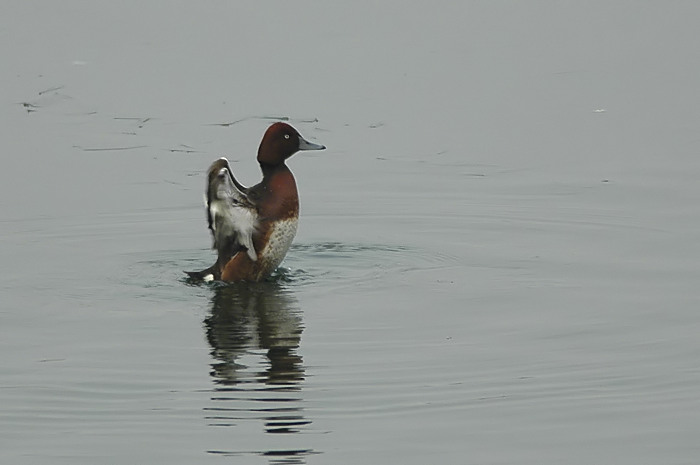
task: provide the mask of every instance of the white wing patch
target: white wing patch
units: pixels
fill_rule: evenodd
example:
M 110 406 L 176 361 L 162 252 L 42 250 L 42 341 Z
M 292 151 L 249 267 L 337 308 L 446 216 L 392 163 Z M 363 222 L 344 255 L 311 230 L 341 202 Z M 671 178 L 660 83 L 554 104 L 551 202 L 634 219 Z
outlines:
M 239 244 L 247 249 L 247 253 L 252 261 L 257 261 L 257 255 L 252 241 L 252 237 L 257 227 L 257 218 L 255 212 L 247 208 L 233 204 L 227 200 L 215 200 L 208 206 L 212 218 L 212 226 L 217 244 L 220 237 L 225 238 L 234 235 Z
M 256 215 L 249 209 L 241 207 L 234 207 L 231 212 L 232 220 L 236 228 L 238 235 L 238 240 L 242 246 L 246 247 L 249 258 L 253 261 L 257 261 L 257 255 L 252 240 L 252 236 L 257 227 Z

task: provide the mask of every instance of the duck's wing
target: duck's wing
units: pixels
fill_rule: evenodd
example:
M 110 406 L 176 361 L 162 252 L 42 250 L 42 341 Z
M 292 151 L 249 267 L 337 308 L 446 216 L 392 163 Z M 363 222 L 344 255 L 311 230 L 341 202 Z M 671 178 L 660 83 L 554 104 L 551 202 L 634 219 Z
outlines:
M 256 261 L 257 257 L 252 237 L 257 230 L 257 211 L 232 200 L 223 205 L 221 201 L 215 201 L 210 208 L 210 214 L 213 218 L 212 225 L 213 229 L 214 245 L 221 258 L 226 257 L 226 261 L 239 251 L 245 249 L 251 260 Z
M 215 201 L 221 197 L 231 198 L 232 203 L 240 205 L 246 205 L 251 203 L 247 199 L 249 189 L 242 185 L 235 179 L 227 159 L 223 157 L 213 162 L 208 171 L 207 188 L 205 194 L 204 201 L 207 213 L 208 227 L 213 233 L 215 230 L 214 218 L 210 207 Z M 229 184 L 224 178 L 225 174 L 221 171 L 225 169 L 228 174 Z M 222 190 L 228 183 L 228 188 L 224 193 Z
M 205 199 L 209 229 L 211 230 L 214 240 L 213 248 L 217 249 L 219 255 L 224 254 L 232 256 L 240 250 L 245 249 L 248 255 L 253 261 L 257 260 L 257 255 L 252 242 L 252 237 L 257 227 L 257 209 L 249 194 L 249 189 L 245 187 L 235 179 L 227 159 L 221 158 L 212 164 L 209 170 L 209 180 Z

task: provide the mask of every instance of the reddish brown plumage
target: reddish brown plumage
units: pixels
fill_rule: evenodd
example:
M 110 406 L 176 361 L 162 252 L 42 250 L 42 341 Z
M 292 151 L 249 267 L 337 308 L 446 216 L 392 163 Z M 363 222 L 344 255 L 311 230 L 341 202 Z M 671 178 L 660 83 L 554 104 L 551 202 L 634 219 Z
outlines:
M 252 237 L 253 246 L 257 254 L 257 260 L 253 261 L 246 253 L 245 249 L 219 250 L 219 256 L 216 264 L 208 269 L 198 273 L 190 273 L 194 277 L 200 277 L 210 273 L 217 279 L 230 282 L 235 281 L 259 281 L 269 275 L 278 265 L 286 253 L 296 231 L 296 222 L 299 212 L 299 202 L 296 184 L 293 174 L 285 164 L 285 160 L 300 150 L 322 150 L 324 146 L 310 143 L 302 138 L 294 128 L 285 123 L 279 122 L 271 125 L 265 133 L 259 147 L 257 158 L 264 176 L 260 183 L 248 189 L 241 186 L 232 178 L 238 189 L 245 195 L 257 217 L 257 227 Z M 217 173 L 223 163 L 215 162 L 209 173 L 209 180 L 211 184 L 213 173 Z M 280 228 L 276 227 L 281 224 L 285 225 Z

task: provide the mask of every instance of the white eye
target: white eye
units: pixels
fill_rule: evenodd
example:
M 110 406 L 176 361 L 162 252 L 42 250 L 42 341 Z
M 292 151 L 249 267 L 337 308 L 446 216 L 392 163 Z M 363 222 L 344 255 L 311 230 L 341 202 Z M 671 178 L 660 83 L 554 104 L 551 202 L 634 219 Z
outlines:
M 285 134 L 284 137 L 285 139 L 289 139 L 290 138 L 289 134 Z

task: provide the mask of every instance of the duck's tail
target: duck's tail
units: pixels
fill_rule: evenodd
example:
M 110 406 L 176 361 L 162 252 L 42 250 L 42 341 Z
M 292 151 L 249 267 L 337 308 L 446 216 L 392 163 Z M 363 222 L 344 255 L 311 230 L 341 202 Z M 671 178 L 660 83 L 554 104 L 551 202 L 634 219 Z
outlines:
M 185 271 L 191 280 L 199 282 L 202 281 L 207 282 L 217 280 L 221 278 L 217 276 L 219 273 L 217 263 L 208 268 L 204 270 L 200 271 Z

